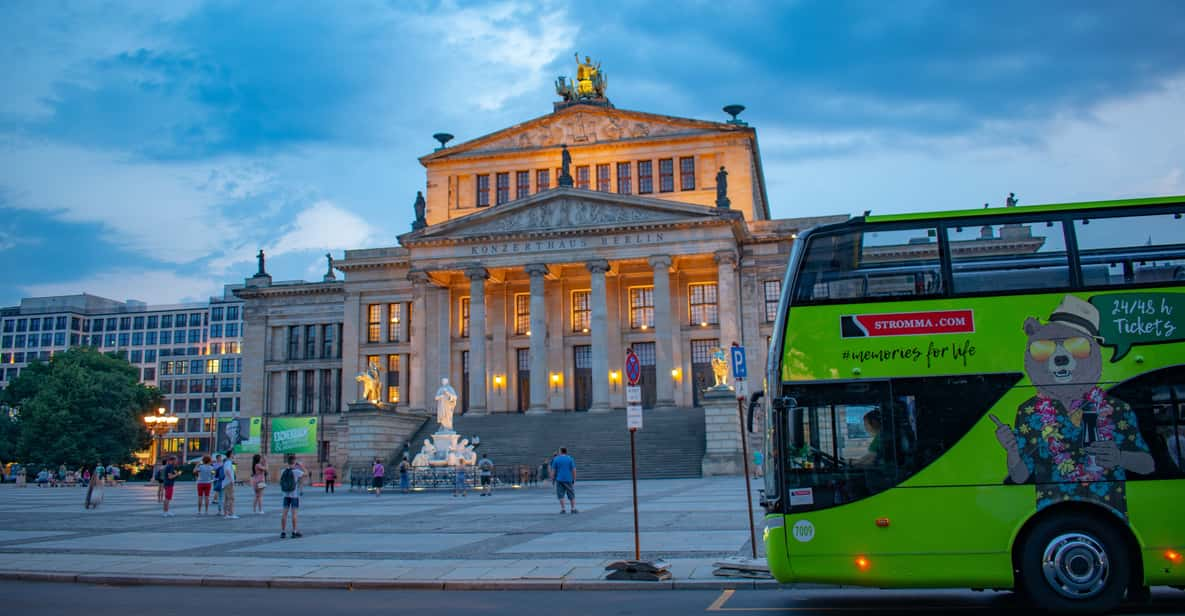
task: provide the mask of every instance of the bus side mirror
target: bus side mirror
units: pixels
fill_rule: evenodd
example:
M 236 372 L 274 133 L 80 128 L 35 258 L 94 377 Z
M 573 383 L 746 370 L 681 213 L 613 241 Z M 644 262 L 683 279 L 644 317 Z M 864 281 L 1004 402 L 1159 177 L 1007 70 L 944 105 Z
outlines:
M 747 429 L 751 434 L 754 430 L 754 420 L 755 410 L 760 401 L 764 396 L 764 390 L 758 390 L 751 393 L 748 408 Z

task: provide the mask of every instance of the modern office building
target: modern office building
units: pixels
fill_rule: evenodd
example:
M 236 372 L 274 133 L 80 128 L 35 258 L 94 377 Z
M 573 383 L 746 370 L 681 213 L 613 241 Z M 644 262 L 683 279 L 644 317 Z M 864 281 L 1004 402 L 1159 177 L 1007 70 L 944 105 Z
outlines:
M 141 382 L 159 388 L 169 409 L 180 418 L 177 429 L 162 440 L 162 450 L 191 456 L 211 450 L 211 438 L 218 419 L 236 417 L 240 409 L 242 324 L 243 302 L 232 295 L 233 286 L 227 286 L 222 297 L 211 297 L 208 302 L 174 305 L 148 305 L 137 300 L 118 301 L 87 294 L 22 299 L 18 306 L 0 309 L 0 388 L 17 377 L 22 369 L 33 361 L 48 361 L 54 354 L 76 347 L 89 346 L 127 359 L 138 370 Z

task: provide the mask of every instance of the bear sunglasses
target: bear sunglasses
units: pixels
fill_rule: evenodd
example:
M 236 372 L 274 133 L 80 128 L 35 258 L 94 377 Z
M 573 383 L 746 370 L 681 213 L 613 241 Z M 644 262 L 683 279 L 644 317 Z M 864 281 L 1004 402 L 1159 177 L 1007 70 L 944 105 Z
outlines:
M 1063 339 L 1046 339 L 1033 341 L 1029 346 L 1029 352 L 1033 359 L 1040 361 L 1046 360 L 1054 354 L 1059 344 L 1074 357 L 1080 359 L 1088 357 L 1091 353 L 1091 341 L 1085 337 L 1071 337 Z

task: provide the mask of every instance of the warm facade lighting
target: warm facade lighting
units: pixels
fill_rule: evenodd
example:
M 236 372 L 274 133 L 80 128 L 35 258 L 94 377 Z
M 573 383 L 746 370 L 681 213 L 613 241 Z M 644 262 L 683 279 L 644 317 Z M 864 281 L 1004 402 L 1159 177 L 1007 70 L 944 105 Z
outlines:
M 1182 564 L 1183 557 L 1181 553 L 1174 550 L 1166 550 L 1164 555 L 1166 559 L 1167 559 L 1174 564 Z
M 646 330 L 648 329 L 648 325 L 644 324 L 643 323 L 640 327 L 641 330 Z
M 681 369 L 679 368 L 675 368 L 671 370 L 671 375 L 673 379 L 678 380 L 680 379 L 681 375 Z

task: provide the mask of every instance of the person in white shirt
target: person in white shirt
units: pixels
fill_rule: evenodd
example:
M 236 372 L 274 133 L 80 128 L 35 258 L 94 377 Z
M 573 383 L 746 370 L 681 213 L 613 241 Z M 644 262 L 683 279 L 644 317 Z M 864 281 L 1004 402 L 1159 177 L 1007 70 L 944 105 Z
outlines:
M 233 451 L 227 450 L 223 467 L 222 496 L 222 508 L 225 519 L 240 519 L 234 512 L 235 466 L 233 462 Z

